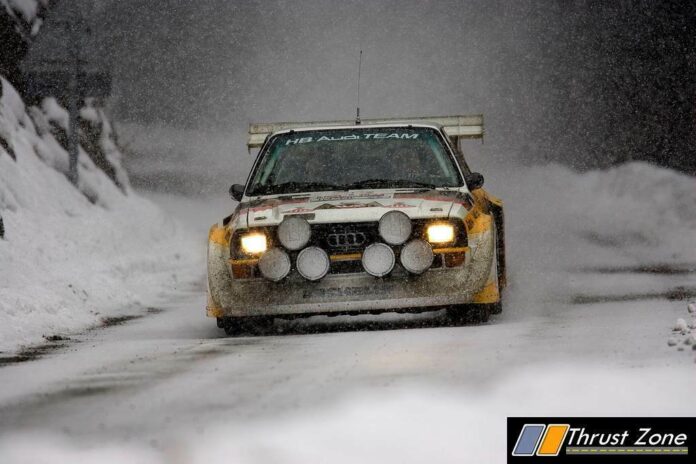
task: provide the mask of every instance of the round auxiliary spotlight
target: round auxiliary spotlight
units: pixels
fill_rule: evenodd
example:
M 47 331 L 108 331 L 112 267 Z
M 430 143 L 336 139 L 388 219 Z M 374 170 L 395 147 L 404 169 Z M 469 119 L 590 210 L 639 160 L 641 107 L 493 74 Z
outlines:
M 326 252 L 320 248 L 312 246 L 310 246 L 301 251 L 297 258 L 297 270 L 306 280 L 315 281 L 321 279 L 328 273 L 330 266 L 330 260 Z
M 362 256 L 362 265 L 366 272 L 375 277 L 381 277 L 387 275 L 393 269 L 395 262 L 395 256 L 393 251 L 389 246 L 382 243 L 374 243 L 365 249 Z
M 281 280 L 287 276 L 291 269 L 291 264 L 290 259 L 287 253 L 279 248 L 272 248 L 263 254 L 259 260 L 258 267 L 262 275 L 267 279 L 276 282 Z
M 400 211 L 389 211 L 383 215 L 379 221 L 379 233 L 386 243 L 393 245 L 401 245 L 410 237 L 412 229 L 412 224 L 410 218 L 404 213 Z
M 283 246 L 289 250 L 298 250 L 304 247 L 309 241 L 311 237 L 311 228 L 309 224 L 305 219 L 298 216 L 286 216 L 279 226 L 277 231 L 279 240 Z
M 419 239 L 416 239 L 409 242 L 402 248 L 400 256 L 400 261 L 403 267 L 408 271 L 415 274 L 420 274 L 426 271 L 433 264 L 434 256 L 431 245 L 427 242 Z

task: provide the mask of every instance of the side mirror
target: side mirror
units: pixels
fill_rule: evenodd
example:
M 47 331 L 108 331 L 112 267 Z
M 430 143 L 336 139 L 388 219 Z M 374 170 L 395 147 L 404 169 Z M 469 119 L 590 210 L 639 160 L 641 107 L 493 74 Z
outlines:
M 241 201 L 243 197 L 245 186 L 240 184 L 234 184 L 230 187 L 229 191 L 231 198 L 232 198 L 237 201 Z
M 478 189 L 482 187 L 484 183 L 484 179 L 483 175 L 477 172 L 473 172 L 465 176 L 465 181 L 469 190 L 472 191 Z

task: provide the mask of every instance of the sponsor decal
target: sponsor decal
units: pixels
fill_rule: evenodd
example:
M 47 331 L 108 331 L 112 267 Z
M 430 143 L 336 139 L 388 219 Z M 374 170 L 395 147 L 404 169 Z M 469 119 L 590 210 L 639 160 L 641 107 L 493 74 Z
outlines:
M 306 289 L 303 294 L 303 298 L 307 299 L 310 298 L 323 298 L 346 297 L 372 295 L 387 294 L 387 289 L 375 286 L 366 286 L 364 287 L 346 287 L 326 288 Z
M 283 214 L 294 213 L 303 213 L 321 210 L 370 208 L 373 207 L 380 207 L 396 209 L 413 208 L 417 207 L 416 205 L 400 202 L 389 204 L 384 204 L 377 202 L 359 203 L 355 202 L 342 202 L 338 203 L 323 203 L 314 207 L 308 208 L 296 208 L 280 212 Z
M 522 462 L 533 463 L 539 462 L 606 463 L 653 463 L 690 462 L 689 453 L 696 427 L 696 418 L 508 418 L 507 426 L 508 438 L 508 463 Z
M 314 208 L 315 210 L 334 209 L 352 209 L 357 208 L 378 207 L 382 206 L 380 203 L 376 202 L 363 203 L 345 202 L 341 202 L 339 203 L 324 203 Z
M 359 140 L 395 139 L 402 139 L 413 140 L 418 139 L 420 134 L 416 133 L 411 133 L 396 132 L 392 133 L 375 133 L 353 134 L 338 136 L 303 137 L 289 139 L 285 142 L 285 146 L 302 144 L 328 142 Z
M 293 214 L 310 213 L 314 211 L 314 209 L 313 208 L 309 208 L 297 207 L 299 208 L 295 208 L 280 212 L 282 213 L 280 214 Z
M 285 198 L 263 199 L 245 203 L 240 203 L 239 208 L 239 214 L 244 215 L 250 212 L 258 212 L 268 210 L 281 205 L 300 204 L 306 203 L 309 201 L 308 197 L 287 197 Z
M 387 199 L 392 197 L 393 193 L 389 192 L 354 192 L 350 193 L 342 192 L 338 192 L 338 193 L 315 195 L 311 197 L 310 202 L 321 202 L 345 200 L 378 199 Z
M 425 194 L 403 193 L 396 193 L 393 198 L 416 198 L 431 201 L 452 203 L 462 205 L 465 209 L 470 210 L 474 207 L 473 198 L 468 194 L 463 194 L 459 192 L 434 191 L 434 192 Z

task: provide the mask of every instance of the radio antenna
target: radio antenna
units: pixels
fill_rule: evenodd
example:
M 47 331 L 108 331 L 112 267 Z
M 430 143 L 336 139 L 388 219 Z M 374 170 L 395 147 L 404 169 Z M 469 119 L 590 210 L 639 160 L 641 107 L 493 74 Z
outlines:
M 355 122 L 356 126 L 361 124 L 360 111 L 360 86 L 361 70 L 362 54 L 362 50 L 360 50 L 359 57 L 358 79 L 357 86 L 357 109 Z

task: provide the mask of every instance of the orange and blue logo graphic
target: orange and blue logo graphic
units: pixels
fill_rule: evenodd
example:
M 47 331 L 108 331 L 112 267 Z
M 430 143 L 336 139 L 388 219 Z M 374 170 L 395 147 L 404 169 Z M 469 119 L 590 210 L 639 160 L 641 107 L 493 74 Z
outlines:
M 579 418 L 567 417 L 509 417 L 507 421 L 507 462 L 511 464 L 518 462 L 538 462 L 571 463 L 584 464 L 594 459 L 598 462 L 608 462 L 634 464 L 642 463 L 693 462 L 693 456 L 689 456 L 689 448 L 696 447 L 692 441 L 696 434 L 696 418 L 678 417 L 583 417 Z
M 570 426 L 569 424 L 525 424 L 522 429 L 518 437 L 512 453 L 513 456 L 558 456 L 564 442 Z

